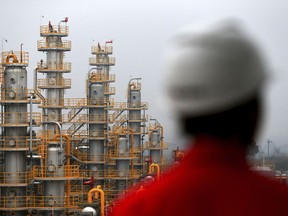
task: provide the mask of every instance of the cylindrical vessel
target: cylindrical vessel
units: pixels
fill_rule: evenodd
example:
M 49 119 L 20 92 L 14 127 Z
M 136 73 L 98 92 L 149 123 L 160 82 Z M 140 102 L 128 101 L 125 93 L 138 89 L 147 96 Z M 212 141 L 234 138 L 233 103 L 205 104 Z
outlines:
M 12 213 L 15 215 L 26 215 L 28 211 L 25 211 L 26 205 L 26 187 L 28 183 L 26 165 L 26 151 L 27 145 L 25 137 L 27 136 L 28 117 L 27 108 L 28 99 L 27 84 L 27 72 L 25 66 L 19 59 L 14 58 L 15 62 L 6 65 L 3 75 L 4 75 L 2 94 L 5 101 L 9 101 L 9 103 L 4 103 L 4 112 L 3 117 L 4 123 L 3 128 L 4 126 L 3 134 L 4 140 L 3 145 L 10 150 L 2 152 L 4 161 L 3 166 L 3 174 L 5 177 L 4 183 L 10 186 L 1 186 L 1 195 L 4 199 L 4 206 L 7 208 L 23 208 L 23 211 L 16 211 Z M 22 57 L 22 53 L 20 53 L 20 57 Z
M 45 181 L 44 184 L 45 207 L 55 207 L 57 210 L 57 215 L 64 215 L 64 210 L 65 193 L 64 188 L 65 190 L 64 168 L 63 159 L 64 161 L 64 156 L 63 149 L 60 148 L 60 144 L 56 142 L 50 142 L 49 144 L 48 142 L 47 155 L 47 159 L 46 163 L 48 165 L 45 167 L 46 171 L 46 177 L 49 177 L 54 178 L 53 181 Z M 46 216 L 50 215 L 49 211 L 44 212 Z
M 154 148 L 160 148 L 160 135 L 159 131 L 153 131 L 151 134 L 151 147 Z

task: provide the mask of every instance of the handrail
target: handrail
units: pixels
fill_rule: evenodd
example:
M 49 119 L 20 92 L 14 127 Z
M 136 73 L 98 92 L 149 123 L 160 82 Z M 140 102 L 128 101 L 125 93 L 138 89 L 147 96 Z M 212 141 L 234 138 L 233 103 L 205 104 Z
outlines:
M 30 118 L 30 113 L 24 112 L 4 112 L 6 113 L 1 113 L 0 118 L 0 122 L 2 122 L 3 122 L 3 124 L 1 123 L 0 125 L 3 126 L 7 126 L 17 124 L 29 124 Z M 32 115 L 33 125 L 39 125 L 41 124 L 41 120 L 42 114 L 39 112 L 33 112 Z M 2 117 L 3 117 L 3 121 L 2 121 Z
M 111 66 L 115 65 L 115 57 L 90 57 L 89 60 L 89 64 L 92 65 L 111 65 Z
M 90 83 L 97 82 L 114 82 L 115 80 L 115 76 L 116 78 L 115 74 L 110 74 L 96 73 L 93 72 L 89 74 L 89 81 Z
M 17 64 L 17 65 L 21 65 L 28 66 L 29 62 L 29 54 L 28 52 L 14 51 L 11 51 L 7 52 L 2 52 L 2 65 L 7 66 Z
M 88 106 L 100 106 L 107 107 L 107 102 L 110 101 L 110 107 L 112 108 L 114 104 L 114 102 L 111 98 L 109 99 L 105 98 L 97 99 L 77 98 L 69 98 L 61 99 L 59 102 L 59 104 L 55 104 L 55 102 L 54 102 L 56 98 L 52 98 L 48 99 L 47 98 L 42 101 L 42 107 L 49 106 L 59 106 L 64 107 L 62 106 L 68 107 L 75 108 L 79 107 L 79 101 L 83 101 L 83 105 L 80 105 L 85 107 Z
M 0 210 L 14 210 L 26 208 L 32 208 L 42 210 L 40 209 L 47 208 L 53 209 L 62 208 L 79 208 L 80 202 L 79 196 L 77 195 L 71 195 L 69 198 L 70 201 L 69 204 L 64 201 L 68 198 L 64 196 L 34 196 L 28 195 L 30 196 L 17 196 L 13 197 L 9 196 L 1 196 L 0 199 Z
M 69 72 L 70 72 L 72 67 L 70 66 L 72 65 L 71 62 L 64 62 L 60 64 L 55 64 L 43 62 L 38 62 L 37 64 L 38 70 L 39 72 L 52 71 Z
M 46 88 L 44 87 L 51 88 L 60 88 L 58 87 L 66 88 L 70 88 L 71 86 L 71 79 L 69 78 L 63 78 L 57 79 L 45 78 L 43 79 L 39 79 L 37 80 L 37 84 L 38 88 Z
M 34 93 L 35 90 L 33 89 L 7 89 L 3 88 L 0 95 L 1 96 L 0 99 L 2 102 L 9 101 L 13 100 L 13 101 L 17 102 L 18 101 L 27 101 L 28 104 L 29 100 L 28 96 Z M 39 102 L 41 101 L 39 97 L 35 97 L 37 98 L 33 100 L 33 104 L 35 102 Z
M 65 165 L 63 170 L 62 167 L 64 166 L 55 167 L 55 169 L 53 172 L 49 171 L 50 166 L 42 166 L 35 165 L 32 169 L 30 174 L 29 175 L 31 179 L 40 178 L 44 179 L 46 178 L 50 179 L 52 178 L 57 179 L 68 178 L 66 179 L 73 178 L 79 178 L 83 177 L 80 175 L 79 165 Z
M 69 31 L 69 27 L 67 26 L 52 25 L 52 26 L 47 25 L 43 25 L 41 26 L 40 27 L 40 34 L 42 35 L 46 34 L 44 35 L 61 35 L 65 36 L 68 35 Z M 52 28 L 52 32 L 51 30 Z
M 150 142 L 145 142 L 143 146 L 144 149 L 157 149 L 155 150 L 160 149 L 167 149 L 169 148 L 169 144 L 167 142 L 163 142 L 162 145 L 158 146 L 152 145 L 152 143 Z
M 28 178 L 29 172 L 0 172 L 0 183 L 3 184 L 19 184 L 28 183 Z
M 30 143 L 29 144 L 30 138 L 26 136 L 3 136 L 3 137 L 0 141 L 1 144 L 0 149 L 1 150 L 3 150 L 8 149 L 8 150 L 12 148 L 16 150 L 16 149 L 21 148 L 28 148 Z M 38 139 L 33 139 L 32 137 L 32 143 L 34 143 L 34 146 L 39 146 L 41 143 L 42 142 Z
M 112 54 L 113 52 L 113 46 L 107 46 L 99 45 L 97 46 L 92 46 L 91 49 L 91 53 L 94 54 Z
M 52 43 L 52 44 L 48 42 L 45 40 L 40 40 L 38 41 L 37 42 L 37 46 L 38 50 L 45 49 L 59 49 L 68 50 L 66 51 L 71 50 L 71 41 L 61 41 L 61 43 Z

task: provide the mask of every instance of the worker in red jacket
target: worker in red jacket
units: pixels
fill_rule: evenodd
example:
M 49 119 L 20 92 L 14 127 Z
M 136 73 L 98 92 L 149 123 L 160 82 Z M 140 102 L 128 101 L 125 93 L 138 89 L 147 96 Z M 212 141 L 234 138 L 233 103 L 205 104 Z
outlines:
M 155 182 L 146 189 L 135 194 L 131 192 L 113 211 L 113 216 L 178 216 L 182 215 L 201 216 L 223 216 L 288 215 L 287 205 L 288 201 L 288 189 L 275 181 L 259 175 L 251 170 L 246 160 L 247 153 L 254 144 L 253 140 L 259 117 L 261 113 L 261 91 L 265 78 L 266 68 L 259 51 L 250 38 L 235 24 L 225 23 L 211 29 L 199 31 L 183 31 L 172 40 L 171 46 L 168 50 L 168 66 L 169 74 L 166 81 L 169 107 L 175 112 L 182 130 L 193 137 L 191 141 L 192 146 L 180 165 L 174 168 L 160 180 Z

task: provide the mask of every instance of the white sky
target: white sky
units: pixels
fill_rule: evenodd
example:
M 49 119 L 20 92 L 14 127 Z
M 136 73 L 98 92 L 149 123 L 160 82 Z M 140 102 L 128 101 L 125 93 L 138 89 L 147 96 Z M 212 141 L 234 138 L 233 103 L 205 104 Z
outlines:
M 40 24 L 47 25 L 49 20 L 55 25 L 65 17 L 69 17 L 69 23 L 70 33 L 67 39 L 72 41 L 72 51 L 66 53 L 66 62 L 72 62 L 72 74 L 64 74 L 65 78 L 72 78 L 72 89 L 67 91 L 66 98 L 85 98 L 85 82 L 86 74 L 89 68 L 88 59 L 91 55 L 90 50 L 92 44 L 103 43 L 107 40 L 114 39 L 114 57 L 116 57 L 116 66 L 112 68 L 111 74 L 116 74 L 116 83 L 112 85 L 117 89 L 116 101 L 125 101 L 127 83 L 131 77 L 142 77 L 143 101 L 149 102 L 149 114 L 164 124 L 166 140 L 176 146 L 178 141 L 172 121 L 161 110 L 165 105 L 159 106 L 160 96 L 159 92 L 163 83 L 163 70 L 161 60 L 162 53 L 169 39 L 177 29 L 187 24 L 195 24 L 208 20 L 218 20 L 229 17 L 238 18 L 245 22 L 248 30 L 258 41 L 262 47 L 268 59 L 273 75 L 270 79 L 271 85 L 267 86 L 266 101 L 265 125 L 257 143 L 266 146 L 265 142 L 268 138 L 277 146 L 288 146 L 288 118 L 287 114 L 288 106 L 286 99 L 288 91 L 288 77 L 287 73 L 288 63 L 286 59 L 288 55 L 288 1 L 284 0 L 194 0 L 145 0 L 141 1 L 131 0 L 11 0 L 7 1 L 0 1 L 0 38 L 6 38 L 8 43 L 2 40 L 4 50 L 20 50 L 20 44 L 24 43 L 24 50 L 29 52 L 30 58 L 30 64 L 28 70 L 30 78 L 29 84 L 32 88 L 33 69 L 40 59 L 45 59 L 45 55 L 37 51 L 37 40 L 41 40 L 39 33 Z

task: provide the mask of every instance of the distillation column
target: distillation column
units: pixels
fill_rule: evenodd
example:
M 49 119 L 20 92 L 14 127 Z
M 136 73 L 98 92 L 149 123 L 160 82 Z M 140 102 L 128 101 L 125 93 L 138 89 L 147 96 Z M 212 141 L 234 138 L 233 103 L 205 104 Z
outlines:
M 162 168 L 165 163 L 165 159 L 163 156 L 163 151 L 166 149 L 168 149 L 168 144 L 164 142 L 164 131 L 163 126 L 159 123 L 157 119 L 150 119 L 155 121 L 155 123 L 154 124 L 150 124 L 149 129 L 149 140 L 148 145 L 149 153 L 151 160 L 152 163 L 156 163 L 157 164 Z
M 142 141 L 145 134 L 145 129 L 146 129 L 145 125 L 145 115 L 142 116 L 142 110 L 146 110 L 148 108 L 146 103 L 141 103 L 141 86 L 140 79 L 136 78 L 129 80 L 128 89 L 128 113 L 129 111 L 128 118 L 128 128 L 133 131 L 133 154 L 138 155 L 137 160 L 136 158 L 133 162 L 134 170 L 142 170 L 143 168 L 143 154 L 142 156 L 143 150 Z M 143 121 L 144 123 L 143 125 L 141 125 Z
M 28 151 L 27 140 L 27 131 L 28 123 L 27 104 L 29 103 L 27 85 L 27 73 L 26 68 L 28 65 L 28 52 L 14 52 L 12 51 L 8 53 L 2 53 L 2 63 L 5 68 L 3 80 L 3 85 L 1 91 L 1 103 L 4 107 L 4 113 L 1 114 L 2 119 L 1 124 L 4 130 L 2 135 L 3 137 L 1 144 L 1 148 L 4 153 L 4 162 L 3 173 L 4 177 L 1 181 L 1 209 L 4 207 L 3 215 L 27 215 L 26 199 L 27 191 L 26 189 L 28 184 L 27 180 L 26 155 Z
M 120 135 L 118 138 L 117 142 L 116 163 L 116 171 L 117 169 L 116 176 L 116 191 L 119 193 L 128 189 L 131 185 L 129 180 L 130 180 L 133 174 L 132 172 L 131 174 L 130 166 L 132 158 L 133 158 L 131 154 L 131 146 L 128 138 L 127 135 Z
M 71 63 L 64 63 L 64 53 L 71 50 L 71 41 L 65 41 L 61 39 L 68 36 L 68 28 L 66 25 L 67 20 L 65 19 L 55 26 L 50 24 L 46 26 L 41 26 L 40 31 L 40 35 L 46 39 L 38 41 L 38 51 L 42 51 L 46 52 L 46 63 L 41 60 L 38 64 L 38 73 L 46 73 L 46 78 L 37 80 L 38 88 L 45 90 L 45 99 L 43 103 L 40 107 L 43 108 L 43 113 L 44 118 L 43 123 L 43 129 L 49 134 L 50 140 L 55 134 L 59 133 L 55 124 L 51 124 L 51 122 L 62 122 L 62 109 L 64 105 L 64 89 L 67 89 L 71 87 L 71 80 L 63 78 L 63 73 L 71 73 Z M 65 194 L 64 190 L 65 186 L 65 178 L 51 178 L 51 179 L 47 178 L 44 182 L 44 194 L 45 198 L 52 210 L 48 210 L 43 213 L 46 215 L 64 215 L 64 198 Z M 57 177 L 63 177 L 64 173 L 63 154 L 64 150 L 61 145 L 51 142 L 53 143 L 48 143 L 46 161 L 45 159 L 45 164 L 42 164 L 45 168 L 46 177 L 53 173 L 57 172 L 59 176 Z M 56 209 L 53 207 L 57 206 Z
M 112 46 L 108 46 L 105 42 L 105 46 L 101 46 L 98 42 L 98 46 L 92 47 L 92 53 L 96 56 L 90 58 L 89 61 L 90 66 L 97 66 L 91 69 L 88 76 L 87 91 L 88 104 L 89 125 L 88 123 L 89 135 L 89 155 L 88 159 L 91 161 L 88 165 L 88 169 L 95 178 L 95 185 L 104 185 L 104 176 L 105 164 L 106 162 L 104 156 L 107 151 L 107 144 L 109 140 L 108 123 L 108 115 L 110 103 L 110 95 L 115 94 L 115 88 L 110 88 L 110 82 L 116 81 L 110 74 L 110 66 L 115 66 L 115 58 L 109 57 L 112 53 Z
M 38 73 L 46 73 L 46 78 L 42 79 L 38 79 L 37 84 L 38 88 L 45 89 L 45 99 L 42 105 L 44 118 L 45 116 L 44 122 L 47 121 L 62 122 L 62 109 L 64 105 L 64 89 L 71 88 L 71 80 L 63 78 L 63 73 L 71 73 L 71 63 L 64 62 L 64 53 L 71 50 L 71 41 L 65 41 L 61 39 L 68 36 L 68 26 L 60 24 L 67 21 L 60 21 L 59 25 L 54 25 L 56 26 L 50 24 L 46 26 L 41 26 L 40 31 L 40 35 L 46 39 L 38 41 L 37 48 L 38 46 L 38 51 L 46 52 L 46 63 L 42 59 L 38 64 Z M 55 124 L 47 124 L 45 128 L 50 134 L 51 139 L 55 133 Z

